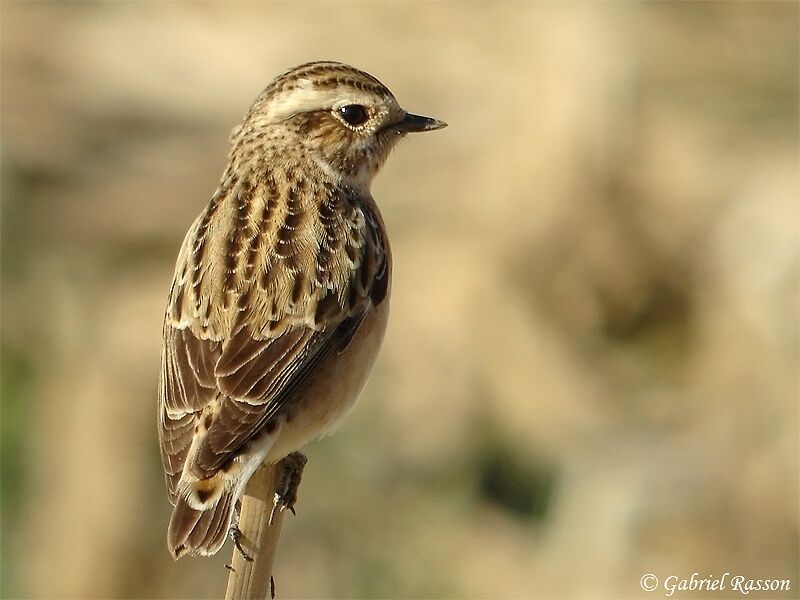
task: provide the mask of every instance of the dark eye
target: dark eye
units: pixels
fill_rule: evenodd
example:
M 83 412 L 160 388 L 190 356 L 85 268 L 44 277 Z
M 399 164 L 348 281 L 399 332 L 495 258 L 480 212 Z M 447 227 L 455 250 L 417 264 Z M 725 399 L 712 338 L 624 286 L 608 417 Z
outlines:
M 344 106 L 339 109 L 339 114 L 345 122 L 352 126 L 357 126 L 365 123 L 368 119 L 368 114 L 365 106 L 353 104 Z

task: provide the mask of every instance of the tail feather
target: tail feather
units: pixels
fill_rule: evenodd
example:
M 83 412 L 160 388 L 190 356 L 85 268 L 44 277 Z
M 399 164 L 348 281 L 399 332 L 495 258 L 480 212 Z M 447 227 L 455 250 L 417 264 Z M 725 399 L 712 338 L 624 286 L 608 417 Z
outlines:
M 185 555 L 211 555 L 216 553 L 225 542 L 230 524 L 234 499 L 233 491 L 226 490 L 221 495 L 217 503 L 212 507 L 206 510 L 199 510 L 192 508 L 182 496 L 177 499 L 168 528 L 168 548 L 176 560 Z

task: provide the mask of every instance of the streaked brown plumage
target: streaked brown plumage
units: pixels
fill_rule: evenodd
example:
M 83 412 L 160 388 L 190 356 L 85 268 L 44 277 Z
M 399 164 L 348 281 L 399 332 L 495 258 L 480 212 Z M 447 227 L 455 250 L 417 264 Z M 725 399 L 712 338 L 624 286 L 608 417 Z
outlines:
M 297 67 L 279 76 L 263 91 L 232 135 L 229 162 L 215 195 L 190 228 L 180 251 L 165 316 L 158 414 L 160 443 L 170 501 L 174 506 L 167 541 L 173 556 L 215 554 L 225 541 L 235 504 L 252 474 L 262 462 L 275 462 L 331 429 L 354 403 L 365 383 L 383 337 L 388 313 L 392 260 L 382 218 L 368 188 L 395 143 L 407 132 L 443 128 L 443 122 L 406 113 L 378 79 L 344 64 L 318 61 Z

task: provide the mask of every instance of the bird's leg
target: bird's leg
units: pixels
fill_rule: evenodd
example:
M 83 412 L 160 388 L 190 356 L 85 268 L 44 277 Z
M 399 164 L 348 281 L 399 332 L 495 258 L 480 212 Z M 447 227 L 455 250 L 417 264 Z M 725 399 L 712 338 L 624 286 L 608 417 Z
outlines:
M 238 525 L 241 508 L 241 504 L 240 500 L 237 500 L 234 506 L 233 512 L 233 516 L 229 530 L 229 536 L 245 560 L 249 562 L 253 562 L 253 558 L 248 555 L 244 550 L 241 544 L 241 540 L 243 535 Z
M 288 509 L 295 515 L 294 505 L 297 499 L 297 492 L 307 460 L 306 456 L 299 452 L 293 452 L 285 457 L 281 462 L 279 466 L 280 471 L 275 493 L 273 507 L 270 516 L 270 524 L 272 524 L 273 519 L 276 509 L 280 511 Z

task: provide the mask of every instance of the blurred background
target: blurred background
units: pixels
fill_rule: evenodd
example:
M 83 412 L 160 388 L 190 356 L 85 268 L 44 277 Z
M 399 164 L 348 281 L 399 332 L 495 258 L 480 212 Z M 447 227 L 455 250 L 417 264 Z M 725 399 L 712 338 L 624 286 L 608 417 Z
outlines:
M 800 588 L 798 494 L 798 8 L 797 2 L 601 3 L 2 3 L 2 593 L 5 597 L 124 598 L 212 598 L 224 594 L 230 546 L 211 559 L 171 560 L 164 540 L 169 513 L 155 434 L 155 397 L 162 317 L 177 250 L 191 221 L 210 199 L 225 163 L 229 133 L 267 82 L 290 66 L 318 58 L 346 61 L 379 77 L 409 110 L 445 119 L 449 129 L 403 141 L 374 185 L 394 247 L 395 273 L 390 328 L 373 377 L 359 404 L 335 436 L 311 445 L 296 518 L 285 523 L 275 573 L 280 598 L 638 598 L 642 574 L 792 579 L 792 591 L 749 597 L 796 597 Z

